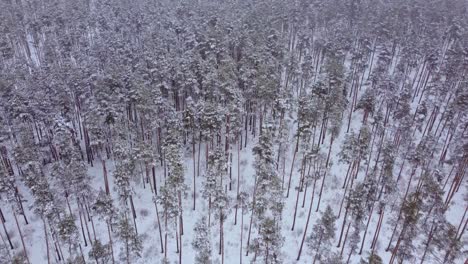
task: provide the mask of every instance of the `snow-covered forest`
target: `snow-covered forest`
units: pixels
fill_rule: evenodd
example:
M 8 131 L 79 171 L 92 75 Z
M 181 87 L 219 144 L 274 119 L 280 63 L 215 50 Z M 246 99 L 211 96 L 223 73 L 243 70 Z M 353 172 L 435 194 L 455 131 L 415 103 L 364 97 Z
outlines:
M 30 264 L 139 263 L 229 264 L 234 263 L 380 264 L 425 263 L 463 264 L 468 257 L 468 5 L 465 0 L 0 0 L 0 263 Z

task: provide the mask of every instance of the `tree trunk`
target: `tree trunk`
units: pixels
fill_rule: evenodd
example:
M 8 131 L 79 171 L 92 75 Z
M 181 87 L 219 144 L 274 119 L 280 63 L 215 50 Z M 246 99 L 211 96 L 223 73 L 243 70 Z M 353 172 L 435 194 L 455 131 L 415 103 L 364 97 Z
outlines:
M 0 208 L 0 213 L 1 217 L 0 221 L 2 222 L 2 225 L 8 241 L 10 246 L 13 251 L 14 247 L 11 241 L 11 239 L 8 232 L 7 231 L 5 224 L 6 221 L 5 220 L 2 212 Z
M 363 238 L 361 243 L 360 252 L 359 250 L 359 255 L 363 254 L 362 253 L 363 248 L 367 234 L 367 233 L 371 218 L 372 218 L 372 214 L 374 209 L 375 202 L 375 200 L 372 204 L 370 212 L 367 223 L 366 224 L 365 233 L 364 231 Z
M 161 227 L 159 214 L 157 206 L 157 202 L 155 201 L 154 201 L 156 213 L 158 227 L 160 240 L 161 254 L 164 253 L 164 248 L 163 244 L 162 231 Z
M 46 245 L 47 261 L 48 264 L 50 264 L 50 257 L 48 237 L 47 229 L 45 221 L 43 217 L 42 218 L 44 230 L 45 239 Z
M 27 251 L 25 244 L 23 235 L 18 222 L 16 214 L 13 207 L 12 208 L 12 209 L 15 220 L 20 237 L 24 252 L 27 263 L 30 264 L 30 262 Z
M 253 199 L 251 213 L 250 223 L 249 225 L 248 238 L 246 248 L 246 256 L 248 256 L 249 252 L 250 241 L 251 231 L 253 220 L 254 212 L 255 208 L 256 196 L 256 189 L 257 185 L 255 180 Z
M 355 164 L 357 163 L 353 162 L 353 167 L 351 170 L 350 175 L 350 179 L 345 182 L 345 188 L 342 200 L 341 199 L 340 207 L 338 215 L 338 219 L 341 215 L 341 214 L 344 202 L 346 199 L 346 194 L 348 190 L 349 189 L 351 190 L 352 188 L 352 184 L 354 180 L 354 174 L 355 169 L 357 171 Z M 350 183 L 351 181 L 351 185 Z M 349 185 L 349 188 L 348 187 Z
M 153 185 L 156 197 L 158 195 L 157 186 L 156 176 L 155 171 L 155 167 L 156 166 L 152 165 L 152 173 Z
M 314 193 L 315 187 L 316 178 L 315 177 L 314 185 L 312 193 L 311 201 L 309 207 L 308 214 L 305 227 L 304 230 L 302 239 L 297 258 L 296 259 L 298 262 L 300 259 L 301 255 L 307 232 L 308 227 L 310 220 L 312 209 L 314 197 Z
M 297 193 L 295 205 L 295 208 L 293 216 L 293 223 L 291 229 L 291 231 L 294 231 L 295 223 L 296 222 L 297 210 L 299 200 L 300 192 L 300 186 L 298 186 L 297 189 Z M 302 162 L 301 171 L 302 172 L 304 168 L 305 164 L 305 157 Z
M 21 195 L 20 195 L 17 187 L 15 185 L 15 195 L 18 201 L 20 207 L 21 213 L 22 214 L 25 221 L 26 226 L 27 225 L 29 224 L 28 220 L 26 216 L 26 212 L 25 212 L 21 198 Z M 13 173 L 12 175 L 14 175 Z M 11 168 L 11 165 L 10 166 Z
M 465 221 L 463 228 L 461 230 L 460 234 L 458 236 L 457 240 L 460 241 L 462 236 L 463 236 L 464 233 L 467 228 L 468 221 L 468 217 Z
M 238 224 L 237 223 L 237 219 L 239 203 L 240 185 L 240 150 L 241 144 L 238 144 L 237 153 L 237 182 L 236 199 L 237 199 L 235 209 L 235 218 L 234 225 Z
M 200 163 L 201 149 L 202 133 L 200 132 L 198 147 L 197 164 L 197 178 L 200 174 Z
M 83 220 L 85 224 L 85 226 L 89 240 L 91 247 L 93 244 L 92 239 L 90 233 L 88 223 L 86 220 L 86 218 L 83 208 L 83 204 L 79 202 L 79 199 L 78 202 L 78 210 L 79 210 L 83 213 L 81 213 L 83 216 Z
M 296 145 L 294 150 L 292 163 L 291 164 L 290 174 L 288 183 L 288 187 L 286 197 L 287 198 L 289 197 L 289 193 L 290 189 L 292 176 L 293 172 L 294 166 L 295 161 L 299 146 L 299 140 L 300 136 L 298 133 L 297 138 Z
M 344 251 L 345 245 L 345 244 L 347 240 L 348 235 L 351 223 L 350 221 L 348 224 L 348 225 L 345 235 L 343 242 L 342 248 L 340 253 L 340 257 L 342 257 Z
M 87 241 L 84 229 L 82 217 L 82 213 L 80 209 L 81 208 L 78 208 L 79 216 L 80 224 L 83 238 L 85 247 L 87 247 Z M 79 205 L 79 200 L 78 202 L 78 207 Z
M 179 235 L 178 237 L 180 245 L 179 256 L 179 264 L 182 264 L 182 254 L 183 246 L 182 239 L 183 231 L 183 227 L 182 222 L 179 222 Z
M 88 221 L 92 222 L 91 223 L 92 228 L 93 232 L 93 236 L 95 241 L 97 240 L 96 235 L 95 227 L 93 219 L 89 213 L 89 209 L 88 202 L 86 199 L 86 198 L 83 197 L 85 208 L 86 212 L 88 216 Z
M 321 248 L 322 237 L 321 235 L 318 243 L 318 249 L 314 257 L 313 264 L 315 264 L 315 263 L 317 259 L 317 257 L 319 253 Z
M 320 190 L 318 203 L 317 205 L 316 212 L 318 212 L 322 196 L 325 181 L 325 177 L 327 173 L 325 172 L 323 177 L 321 186 Z M 331 151 L 334 140 L 333 136 L 331 136 L 330 139 L 330 144 L 329 149 L 325 166 L 325 170 L 327 171 L 330 158 Z
M 132 214 L 133 221 L 135 229 L 136 234 L 138 235 L 138 231 L 136 221 L 137 216 L 136 214 L 135 207 L 133 201 L 132 195 L 130 195 L 129 198 L 130 198 L 130 202 Z
M 196 208 L 196 158 L 195 160 L 196 155 L 195 138 L 194 133 L 192 133 L 192 149 L 193 167 L 193 209 L 195 212 Z
M 278 171 L 279 167 L 279 163 L 281 155 L 282 144 L 281 140 L 282 136 L 282 128 L 284 116 L 284 111 L 281 112 L 281 113 L 279 125 L 279 132 L 278 139 L 280 140 L 278 148 L 278 152 L 276 168 Z
M 180 227 L 181 237 L 184 233 L 184 229 L 183 226 L 184 228 L 183 216 L 183 212 L 181 191 L 179 191 L 178 194 L 178 200 L 180 211 L 179 222 L 180 220 Z
M 115 264 L 115 260 L 114 255 L 112 239 L 111 234 L 110 224 L 109 222 L 111 221 L 106 221 L 107 225 L 108 232 L 109 242 L 111 253 L 112 259 L 112 263 Z
M 244 206 L 242 206 L 241 211 L 241 223 L 240 227 L 241 231 L 240 232 L 240 251 L 239 255 L 240 259 L 240 264 L 242 264 L 242 257 L 243 235 L 244 218 Z
M 406 226 L 404 226 L 399 236 L 398 237 L 397 243 L 394 249 L 393 249 L 389 264 L 393 264 L 396 258 L 396 254 L 399 248 L 399 246 L 401 242 L 404 232 L 405 234 Z
M 374 251 L 376 244 L 377 243 L 381 228 L 383 222 L 384 212 L 386 212 L 382 209 L 380 209 L 380 213 L 378 223 L 376 229 L 374 233 L 374 236 L 371 245 L 371 249 Z
M 345 211 L 345 215 L 344 216 L 341 230 L 339 240 L 337 247 L 339 248 L 341 245 L 342 238 L 344 233 L 344 230 L 346 225 L 348 213 L 349 211 L 348 206 L 347 206 Z
M 79 244 L 80 253 L 84 264 L 86 264 L 86 262 L 82 249 L 81 244 Z
M 433 224 L 430 230 L 430 232 L 428 236 L 428 240 L 425 246 L 424 252 L 422 257 L 421 260 L 420 264 L 423 264 L 429 247 L 431 241 L 433 236 L 433 231 L 435 230 L 434 225 L 435 224 Z
M 104 180 L 105 190 L 107 195 L 110 195 L 110 191 L 109 187 L 107 171 L 105 161 L 103 158 L 101 160 L 103 172 Z

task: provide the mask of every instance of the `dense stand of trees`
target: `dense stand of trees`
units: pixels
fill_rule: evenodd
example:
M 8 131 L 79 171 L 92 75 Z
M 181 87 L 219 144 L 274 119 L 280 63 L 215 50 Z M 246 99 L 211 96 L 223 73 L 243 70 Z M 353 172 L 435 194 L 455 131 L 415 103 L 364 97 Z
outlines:
M 194 210 L 199 217 L 194 229 L 195 263 L 232 262 L 238 262 L 289 263 L 283 247 L 287 237 L 300 235 L 300 245 L 297 249 L 297 260 L 308 258 L 307 263 L 352 263 L 354 259 L 369 264 L 383 263 L 383 254 L 392 263 L 461 263 L 466 259 L 468 139 L 468 3 L 463 0 L 403 0 L 381 1 L 359 0 L 275 0 L 187 1 L 5 0 L 0 2 L 0 211 L 2 241 L 0 263 L 37 263 L 29 257 L 23 229 L 33 223 L 41 230 L 47 263 L 137 263 L 145 248 L 160 252 L 162 263 L 184 260 L 184 210 Z M 233 221 L 240 234 L 239 255 L 225 255 L 230 237 L 225 235 L 225 223 Z M 155 210 L 155 233 L 140 234 L 138 209 Z M 241 160 L 252 153 L 253 175 L 245 175 Z M 142 192 L 152 193 L 152 204 L 140 203 L 134 198 Z M 454 207 L 465 209 L 462 218 L 447 217 Z M 305 226 L 298 227 L 299 212 L 306 213 Z

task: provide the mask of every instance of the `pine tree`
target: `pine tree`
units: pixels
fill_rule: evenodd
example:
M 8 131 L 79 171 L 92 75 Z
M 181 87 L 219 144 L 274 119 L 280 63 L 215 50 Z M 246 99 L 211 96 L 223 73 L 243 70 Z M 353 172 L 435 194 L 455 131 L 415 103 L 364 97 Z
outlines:
M 0 260 L 0 264 L 8 264 L 12 263 L 12 258 L 9 246 L 8 247 L 6 243 L 2 243 L 1 245 L 0 243 L 0 255 L 4 257 Z
M 10 263 L 13 264 L 28 264 L 29 262 L 26 257 L 25 253 L 23 252 L 19 252 L 21 253 L 18 253 L 14 256 L 13 257 Z
M 337 254 L 335 254 L 331 253 L 331 254 L 321 261 L 321 263 L 326 264 L 342 264 L 344 263 L 341 257 Z
M 375 91 L 371 89 L 366 89 L 356 105 L 356 110 L 360 110 L 362 109 L 364 111 L 363 120 L 364 123 L 367 119 L 369 114 L 373 114 L 375 110 L 376 106 L 376 104 Z
M 58 119 L 54 127 L 55 131 L 54 132 L 53 144 L 57 152 L 60 159 L 52 164 L 51 170 L 51 174 L 63 196 L 74 195 L 79 198 L 83 197 L 84 195 L 88 196 L 91 191 L 90 181 L 91 181 L 90 177 L 87 173 L 85 165 L 81 159 L 77 144 L 75 141 L 73 134 L 73 130 L 65 121 Z
M 314 256 L 314 260 L 313 263 L 315 264 L 316 261 L 322 261 L 327 258 L 329 253 L 328 249 L 332 247 L 332 241 L 335 236 L 335 221 L 336 219 L 330 206 L 327 206 L 319 221 L 313 226 L 311 235 L 308 240 L 308 245 L 309 249 Z
M 414 255 L 415 247 L 413 243 L 414 239 L 417 235 L 418 229 L 417 223 L 421 215 L 420 208 L 422 200 L 421 201 L 420 193 L 416 192 L 410 194 L 407 200 L 404 201 L 402 207 L 402 215 L 403 223 L 401 231 L 395 246 L 392 251 L 392 255 L 390 263 L 394 262 L 397 256 L 400 261 L 401 261 L 414 259 Z
M 208 167 L 206 172 L 204 184 L 203 195 L 208 200 L 209 206 L 209 210 L 211 210 L 213 199 L 217 199 L 221 202 L 224 198 L 224 187 L 223 180 L 226 184 L 226 177 L 227 163 L 224 151 L 220 148 L 216 148 L 208 154 Z M 210 219 L 211 211 L 209 211 L 208 223 L 211 223 Z M 220 206 L 219 209 L 223 209 Z
M 117 139 L 116 145 L 114 148 L 114 154 L 117 159 L 115 169 L 113 174 L 114 178 L 115 187 L 118 193 L 119 201 L 122 205 L 127 205 L 127 201 L 133 193 L 131 184 L 132 180 L 135 180 L 136 172 L 136 161 L 135 156 L 129 144 L 129 140 L 125 138 L 125 134 L 126 133 L 122 132 Z
M 71 254 L 72 252 L 76 254 L 78 249 L 79 237 L 78 229 L 75 223 L 75 219 L 72 215 L 68 215 L 59 221 L 57 229 L 60 238 L 68 244 L 69 250 Z
M 283 242 L 280 229 L 281 223 L 280 218 L 283 207 L 283 202 L 281 186 L 281 182 L 277 174 L 273 148 L 272 145 L 272 132 L 271 121 L 267 120 L 264 132 L 260 135 L 258 144 L 254 147 L 253 151 L 255 155 L 255 172 L 256 186 L 255 209 L 252 211 L 255 217 L 255 221 L 258 231 L 258 237 L 253 244 L 254 251 L 256 252 L 257 258 L 261 258 L 268 263 L 281 263 L 282 259 L 281 249 Z
M 443 253 L 445 250 L 445 254 L 441 255 L 443 256 L 443 263 L 447 263 L 451 264 L 453 263 L 457 263 L 457 259 L 464 256 L 462 256 L 463 241 L 457 238 L 457 233 L 456 229 L 453 225 L 449 224 L 447 224 L 444 229 L 445 237 L 440 241 L 443 243 L 438 245 Z
M 373 254 L 372 254 L 366 259 L 362 259 L 360 260 L 360 264 L 383 264 L 383 261 L 380 256 Z
M 114 217 L 116 216 L 116 210 L 114 207 L 112 198 L 109 196 L 101 189 L 98 194 L 91 208 L 98 216 L 108 221 Z
M 105 244 L 102 244 L 101 240 L 96 240 L 93 244 L 91 249 L 89 252 L 89 258 L 92 258 L 96 260 L 96 262 L 105 264 L 110 263 L 111 257 L 111 253 L 109 249 L 109 245 Z
M 194 228 L 195 235 L 192 244 L 192 246 L 196 253 L 195 264 L 212 264 L 211 253 L 212 255 L 211 238 L 210 229 L 208 225 L 207 226 L 207 221 L 206 217 L 201 217 L 197 222 Z
M 120 257 L 122 261 L 124 261 L 127 263 L 133 263 L 136 259 L 141 257 L 142 243 L 141 239 L 136 232 L 133 226 L 129 222 L 128 216 L 123 212 L 119 217 L 117 224 L 117 233 L 118 237 L 122 240 L 123 244 Z

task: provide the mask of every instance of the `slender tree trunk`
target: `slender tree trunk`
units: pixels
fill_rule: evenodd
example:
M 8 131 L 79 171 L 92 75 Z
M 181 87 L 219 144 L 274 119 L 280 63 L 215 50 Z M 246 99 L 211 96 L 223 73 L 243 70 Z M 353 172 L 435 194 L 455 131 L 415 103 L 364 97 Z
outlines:
M 6 236 L 10 246 L 13 251 L 14 247 L 12 243 L 11 239 L 5 225 L 6 220 L 5 222 L 5 220 L 2 212 L 0 208 L 0 213 L 1 217 L 0 221 L 2 222 L 2 225 Z
M 12 209 L 15 220 L 20 237 L 24 252 L 27 263 L 30 264 L 30 262 L 27 251 L 25 244 L 23 235 L 19 224 L 17 218 L 16 214 L 13 207 L 12 208 Z
M 183 216 L 183 212 L 182 207 L 183 209 L 182 202 L 182 198 L 181 191 L 179 191 L 178 194 L 178 200 L 180 211 L 179 222 L 180 220 L 180 227 L 181 237 L 184 233 L 184 230 L 183 226 L 184 228 Z
M 381 227 L 383 222 L 384 214 L 385 211 L 382 209 L 380 209 L 380 213 L 378 223 L 376 229 L 374 233 L 374 236 L 371 245 L 371 249 L 374 250 L 380 233 Z
M 304 230 L 302 239 L 297 258 L 296 259 L 298 262 L 300 259 L 301 255 L 307 232 L 312 210 L 314 197 L 313 192 L 314 194 L 315 186 L 316 179 L 315 177 L 314 185 L 312 193 L 311 201 L 309 207 L 308 214 L 305 227 Z
M 431 241 L 433 237 L 433 231 L 435 230 L 434 225 L 434 223 L 431 228 L 429 233 L 427 242 L 425 246 L 424 252 L 422 257 L 421 260 L 420 264 L 423 264 L 429 247 Z
M 192 145 L 193 169 L 193 209 L 195 212 L 196 208 L 196 161 L 195 157 L 196 155 L 195 138 L 194 133 L 192 133 Z
M 82 214 L 81 210 L 78 208 L 79 216 L 80 224 L 83 238 L 85 247 L 87 247 L 87 241 L 83 225 Z M 78 206 L 79 206 L 79 200 L 78 202 Z
M 460 234 L 458 236 L 457 240 L 460 241 L 464 233 L 467 228 L 468 222 L 468 217 L 465 221 L 463 228 L 461 230 Z
M 112 259 L 112 263 L 115 264 L 115 260 L 114 256 L 113 245 L 111 233 L 110 223 L 109 222 L 111 221 L 106 221 L 108 232 L 109 242 L 110 248 Z
M 367 81 L 370 77 L 373 65 L 374 57 L 376 50 L 376 45 L 377 39 L 374 39 L 374 41 L 372 51 L 370 65 L 369 67 Z
M 22 214 L 25 221 L 26 226 L 27 225 L 29 224 L 28 220 L 26 216 L 26 213 L 24 209 L 22 201 L 21 196 L 17 187 L 15 185 L 15 195 L 18 201 L 20 207 L 21 213 Z M 13 170 L 11 166 L 10 164 L 11 171 L 12 170 Z M 13 176 L 14 174 L 15 173 L 10 174 Z
M 179 221 L 176 221 L 175 226 L 175 235 L 176 249 L 176 253 L 178 254 L 180 253 L 179 246 L 179 235 L 178 224 L 177 222 Z
M 345 236 L 344 238 L 342 247 L 340 253 L 340 257 L 342 257 L 347 239 L 348 236 L 351 223 L 352 222 L 349 222 L 346 230 Z
M 160 221 L 159 212 L 158 210 L 157 203 L 158 202 L 154 201 L 156 213 L 158 227 L 160 240 L 161 254 L 164 253 L 164 248 L 163 244 L 162 231 Z
M 316 210 L 316 212 L 318 212 L 322 196 L 322 194 L 324 186 L 325 181 L 325 177 L 327 173 L 325 172 L 323 177 L 321 186 L 319 195 L 318 202 Z M 328 166 L 330 158 L 331 151 L 334 140 L 334 138 L 332 135 L 330 138 L 330 144 L 329 149 L 325 166 L 325 170 L 327 171 L 328 170 Z
M 249 114 L 248 109 L 247 107 L 247 111 L 245 119 L 245 135 L 244 148 L 248 147 L 247 146 L 248 136 L 248 122 Z
M 291 229 L 291 231 L 294 231 L 295 223 L 296 221 L 297 209 L 299 201 L 300 191 L 300 186 L 298 186 L 297 189 L 297 194 L 296 198 L 294 214 L 293 215 L 293 223 Z M 302 162 L 301 171 L 301 175 L 305 165 L 305 157 Z
M 63 258 L 61 255 L 56 242 L 54 240 L 54 245 L 57 256 L 59 263 Z
M 318 243 L 318 249 L 315 255 L 313 260 L 313 264 L 315 264 L 315 263 L 317 259 L 317 257 L 321 248 L 322 238 L 322 237 L 321 235 Z
M 362 254 L 363 248 L 367 234 L 368 229 L 374 208 L 375 204 L 375 200 L 372 204 L 368 219 L 368 222 L 367 220 L 365 231 L 363 235 L 363 239 L 362 240 L 360 249 L 359 254 L 360 255 Z
M 405 234 L 406 226 L 404 226 L 399 236 L 398 237 L 397 243 L 394 249 L 393 249 L 389 264 L 393 264 L 396 258 L 396 255 L 398 251 L 404 232 Z
M 211 195 L 209 195 L 208 200 L 208 226 L 212 225 L 211 224 Z
M 109 187 L 107 171 L 106 166 L 105 160 L 103 158 L 101 159 L 103 172 L 104 180 L 105 190 L 107 195 L 110 195 L 110 191 Z
M 250 240 L 252 224 L 253 224 L 253 220 L 255 207 L 256 197 L 256 187 L 257 189 L 256 179 L 255 181 L 253 199 L 251 212 L 251 216 L 250 221 L 248 235 L 247 239 L 246 252 L 246 256 L 248 256 L 249 252 Z
M 43 224 L 44 230 L 45 239 L 46 245 L 47 261 L 48 264 L 50 264 L 50 254 L 48 238 L 47 228 L 44 218 L 42 217 Z
M 201 149 L 202 133 L 200 132 L 198 147 L 197 164 L 197 178 L 200 174 L 200 163 Z
M 241 221 L 240 230 L 241 228 L 240 235 L 240 251 L 239 255 L 240 259 L 240 264 L 242 264 L 242 260 L 243 254 L 242 255 L 243 241 L 243 234 L 244 218 L 244 206 L 242 206 L 241 211 Z
M 86 264 L 86 262 L 82 249 L 81 244 L 79 244 L 80 253 L 82 258 L 83 263 Z
M 234 225 L 238 224 L 237 223 L 237 219 L 239 203 L 240 187 L 240 150 L 241 144 L 238 144 L 237 153 L 237 182 L 236 199 L 237 199 L 235 209 L 235 218 Z
M 178 237 L 180 245 L 179 256 L 179 264 L 182 264 L 182 256 L 183 246 L 182 239 L 183 231 L 183 227 L 182 222 L 179 222 L 179 237 Z
M 300 136 L 298 133 L 297 138 L 296 145 L 294 150 L 292 163 L 291 164 L 290 174 L 288 183 L 288 187 L 286 197 L 287 198 L 289 197 L 289 193 L 290 189 L 292 176 L 293 172 L 294 166 L 295 161 L 299 146 L 299 140 Z
M 282 130 L 283 123 L 284 117 L 284 111 L 281 111 L 281 113 L 279 125 L 279 132 L 278 139 L 280 140 L 278 148 L 278 152 L 276 168 L 278 171 L 279 167 L 279 163 L 281 155 L 282 145 L 282 144 L 281 140 L 283 131 Z
M 343 197 L 340 204 L 340 210 L 339 208 L 338 219 L 341 215 L 341 211 L 342 212 L 343 205 L 346 199 L 346 194 L 348 190 L 349 189 L 351 190 L 352 188 L 352 184 L 354 180 L 354 174 L 355 169 L 357 172 L 356 165 L 355 167 L 356 163 L 354 161 L 353 164 L 355 164 L 351 170 L 349 179 L 345 182 L 345 189 L 343 195 Z M 350 183 L 351 181 L 351 185 Z M 348 187 L 349 185 L 349 188 Z
M 83 197 L 85 207 L 88 218 L 88 222 L 89 220 L 91 223 L 93 233 L 94 241 L 96 241 L 97 240 L 95 228 L 94 221 L 90 214 L 89 215 L 89 210 L 88 201 Z
M 351 171 L 351 169 L 352 167 L 354 171 L 354 160 L 350 163 L 349 163 L 347 171 L 344 182 L 343 181 L 342 189 L 345 189 L 346 185 L 347 181 L 348 183 L 348 178 Z
M 347 206 L 345 211 L 345 215 L 344 216 L 341 230 L 338 244 L 337 245 L 338 249 L 341 245 L 341 243 L 344 232 L 345 227 L 347 222 L 347 218 L 349 210 L 348 211 L 348 206 Z
M 86 220 L 86 218 L 83 208 L 83 203 L 80 203 L 78 199 L 78 210 L 79 210 L 83 213 L 81 213 L 83 216 L 83 220 L 85 224 L 85 226 L 89 240 L 91 247 L 93 244 L 93 243 L 90 233 L 88 223 Z
M 299 200 L 300 190 L 299 186 L 298 185 L 297 191 L 297 195 L 295 204 L 295 208 L 293 216 L 293 225 L 292 223 L 291 231 L 294 231 L 295 224 L 296 220 L 297 210 Z
M 136 221 L 137 216 L 136 213 L 135 207 L 133 201 L 132 195 L 130 195 L 129 198 L 130 198 L 130 202 L 132 214 L 132 217 L 135 229 L 136 234 L 138 235 L 138 231 Z

